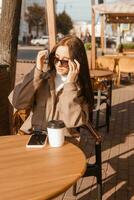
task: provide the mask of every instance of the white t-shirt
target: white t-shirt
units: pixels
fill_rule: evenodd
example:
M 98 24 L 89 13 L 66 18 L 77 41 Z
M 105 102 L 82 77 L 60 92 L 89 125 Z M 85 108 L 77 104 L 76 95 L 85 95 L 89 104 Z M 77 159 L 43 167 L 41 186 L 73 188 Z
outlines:
M 56 92 L 60 91 L 63 87 L 65 82 L 66 82 L 67 78 L 67 75 L 61 76 L 63 75 L 56 74 L 55 80 L 55 84 Z
M 58 93 L 63 87 L 67 79 L 67 75 L 61 76 L 63 75 L 56 74 L 55 81 L 55 85 L 56 93 Z M 66 128 L 64 128 L 64 135 L 70 137 L 72 137 L 71 134 L 70 134 L 68 129 Z

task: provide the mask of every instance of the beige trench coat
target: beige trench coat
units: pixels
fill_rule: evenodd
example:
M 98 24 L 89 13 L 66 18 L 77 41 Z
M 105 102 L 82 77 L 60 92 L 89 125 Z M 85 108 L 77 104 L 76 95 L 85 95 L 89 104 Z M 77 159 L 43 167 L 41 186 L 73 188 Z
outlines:
M 63 120 L 67 128 L 77 127 L 85 124 L 89 119 L 89 107 L 83 98 L 80 94 L 80 88 L 77 83 L 65 83 L 62 89 L 56 94 L 54 80 L 55 74 L 53 73 L 50 78 L 43 79 L 41 78 L 42 72 L 40 71 L 35 67 L 29 74 L 27 74 L 22 83 L 16 86 L 15 90 L 14 88 L 13 100 L 12 105 L 18 110 L 25 109 L 29 110 L 29 109 L 33 111 L 32 120 L 32 125 L 34 128 L 38 128 L 42 130 L 46 130 L 47 122 L 53 119 L 54 120 Z

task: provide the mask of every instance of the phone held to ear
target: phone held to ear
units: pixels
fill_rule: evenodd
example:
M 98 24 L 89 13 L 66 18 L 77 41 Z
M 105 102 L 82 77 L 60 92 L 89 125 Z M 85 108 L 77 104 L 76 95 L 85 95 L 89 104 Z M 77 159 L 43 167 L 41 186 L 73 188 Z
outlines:
M 43 133 L 38 131 L 38 132 L 35 131 L 30 137 L 26 145 L 27 148 L 43 148 L 47 143 L 47 135 Z

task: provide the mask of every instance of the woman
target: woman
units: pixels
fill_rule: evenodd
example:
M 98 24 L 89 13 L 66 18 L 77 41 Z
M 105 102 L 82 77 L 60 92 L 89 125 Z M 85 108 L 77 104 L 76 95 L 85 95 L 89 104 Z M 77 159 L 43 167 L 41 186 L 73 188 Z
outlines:
M 25 110 L 30 110 L 33 112 L 32 121 L 32 127 L 40 129 L 45 131 L 47 124 L 47 122 L 51 120 L 63 120 L 67 128 L 71 128 L 78 127 L 87 123 L 90 118 L 92 114 L 93 104 L 93 96 L 90 78 L 87 58 L 84 46 L 81 40 L 74 36 L 66 36 L 54 47 L 49 56 L 48 65 L 45 65 L 44 62 L 47 56 L 46 51 L 40 51 L 37 56 L 36 65 L 34 69 L 28 74 L 26 76 L 23 82 L 16 87 L 14 91 L 13 102 L 14 107 L 18 110 L 27 109 Z

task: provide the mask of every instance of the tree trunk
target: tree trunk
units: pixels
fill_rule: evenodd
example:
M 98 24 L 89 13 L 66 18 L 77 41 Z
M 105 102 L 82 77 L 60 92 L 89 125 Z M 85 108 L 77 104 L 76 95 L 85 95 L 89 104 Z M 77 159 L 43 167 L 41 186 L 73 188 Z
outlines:
M 37 23 L 36 28 L 36 35 L 38 39 L 39 33 L 39 25 Z
M 13 108 L 12 110 L 8 100 L 8 96 L 14 87 L 15 77 L 16 67 L 17 47 L 18 42 L 19 26 L 20 22 L 21 6 L 22 0 L 4 0 L 2 3 L 2 8 L 0 28 L 0 80 L 0 135 L 11 134 L 11 129 L 12 115 Z
M 31 33 L 32 27 L 30 22 L 29 24 L 28 22 L 28 30 L 29 36 Z

